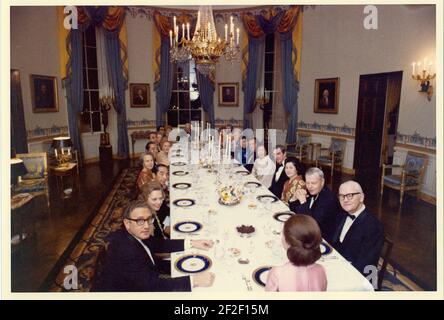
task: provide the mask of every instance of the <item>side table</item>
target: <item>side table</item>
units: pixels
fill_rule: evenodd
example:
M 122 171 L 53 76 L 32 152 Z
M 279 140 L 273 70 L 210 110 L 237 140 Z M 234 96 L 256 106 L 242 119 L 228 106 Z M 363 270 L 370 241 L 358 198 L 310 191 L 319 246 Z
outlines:
M 77 163 L 69 163 L 65 166 L 52 167 L 51 170 L 55 177 L 56 178 L 57 190 L 61 197 L 62 198 L 67 198 L 71 197 L 74 190 L 76 186 L 77 168 Z

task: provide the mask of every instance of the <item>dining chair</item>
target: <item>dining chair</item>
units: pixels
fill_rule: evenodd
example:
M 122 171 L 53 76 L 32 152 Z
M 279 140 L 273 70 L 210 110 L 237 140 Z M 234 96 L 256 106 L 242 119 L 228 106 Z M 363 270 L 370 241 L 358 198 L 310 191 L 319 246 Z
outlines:
M 331 168 L 330 173 L 332 179 L 334 174 L 335 167 L 339 167 L 340 171 L 342 165 L 345 152 L 346 143 L 346 139 L 332 137 L 331 140 L 330 147 L 326 148 L 320 148 L 320 152 L 315 161 L 315 166 L 318 167 L 318 165 L 330 167 Z
M 428 156 L 424 154 L 408 151 L 405 161 L 403 165 L 392 165 L 384 164 L 382 165 L 381 186 L 380 194 L 383 195 L 384 187 L 388 187 L 400 191 L 400 206 L 402 206 L 405 191 L 416 191 L 416 198 L 418 199 L 420 194 L 421 186 L 428 160 Z M 397 174 L 393 174 L 386 175 L 386 170 L 390 168 L 397 170 Z
M 29 193 L 35 196 L 42 195 L 46 196 L 48 207 L 49 205 L 49 196 L 48 175 L 47 154 L 44 152 L 40 153 L 33 153 L 17 154 L 16 157 L 23 160 L 23 162 L 28 172 L 23 176 L 20 177 L 17 186 L 14 187 L 14 193 Z
M 378 291 L 382 289 L 382 284 L 387 269 L 388 261 L 389 261 L 393 246 L 394 245 L 392 241 L 385 235 L 384 237 L 384 241 L 380 254 L 380 261 L 382 261 L 381 267 L 378 271 L 378 275 L 377 286 L 376 290 Z
M 306 161 L 308 158 L 308 148 L 311 138 L 311 134 L 307 133 L 298 133 L 297 136 L 297 142 L 292 144 L 286 144 L 287 154 L 288 156 L 292 156 L 297 158 L 301 162 Z

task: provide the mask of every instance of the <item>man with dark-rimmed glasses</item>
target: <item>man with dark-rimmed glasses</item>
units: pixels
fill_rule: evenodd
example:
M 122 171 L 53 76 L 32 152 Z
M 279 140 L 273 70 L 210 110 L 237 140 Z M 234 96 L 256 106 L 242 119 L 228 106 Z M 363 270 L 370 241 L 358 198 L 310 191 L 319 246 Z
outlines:
M 346 259 L 352 263 L 352 265 L 364 275 L 364 270 L 366 266 L 377 266 L 380 253 L 384 240 L 382 224 L 371 212 L 367 210 L 364 204 L 364 194 L 362 188 L 357 182 L 351 180 L 341 184 L 338 196 L 340 204 L 345 213 L 334 235 L 332 244 L 339 253 Z
M 124 213 L 123 227 L 112 235 L 106 254 L 104 266 L 99 280 L 93 291 L 129 292 L 144 291 L 191 291 L 191 287 L 206 286 L 211 286 L 214 280 L 214 274 L 209 272 L 200 273 L 191 277 L 165 278 L 160 278 L 160 263 L 154 253 L 165 253 L 181 251 L 188 247 L 207 250 L 213 246 L 212 240 L 171 240 L 159 239 L 152 237 L 154 229 L 154 216 L 145 201 L 134 201 L 128 205 Z

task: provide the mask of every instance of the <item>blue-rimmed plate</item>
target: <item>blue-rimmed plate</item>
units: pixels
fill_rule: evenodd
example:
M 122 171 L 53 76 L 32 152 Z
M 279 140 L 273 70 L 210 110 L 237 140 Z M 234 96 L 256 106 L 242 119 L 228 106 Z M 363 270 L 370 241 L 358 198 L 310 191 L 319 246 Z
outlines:
M 327 255 L 331 253 L 333 252 L 331 251 L 333 251 L 331 246 L 325 242 L 322 242 L 320 245 L 321 254 L 323 255 Z
M 174 201 L 173 204 L 179 207 L 189 207 L 195 205 L 195 200 L 191 199 L 178 199 Z
M 268 275 L 269 272 L 272 267 L 270 266 L 263 266 L 258 268 L 253 271 L 252 276 L 253 280 L 259 285 L 263 287 L 265 287 L 267 281 Z
M 294 215 L 294 212 L 289 211 L 285 211 L 283 212 L 278 212 L 273 215 L 273 218 L 278 221 L 281 222 L 285 222 L 291 217 Z
M 175 265 L 176 270 L 181 272 L 195 274 L 206 270 L 210 268 L 212 264 L 212 262 L 210 258 L 206 256 L 198 254 L 191 254 L 180 257 L 176 260 Z
M 190 233 L 195 232 L 201 229 L 202 229 L 202 224 L 198 222 L 192 221 L 185 221 L 177 223 L 176 223 L 173 227 L 175 231 L 182 233 Z
M 242 175 L 245 176 L 251 174 L 247 171 L 241 170 L 237 171 L 236 170 L 236 174 Z
M 248 187 L 252 186 L 256 188 L 262 187 L 261 186 L 261 184 L 257 182 L 251 181 L 247 182 L 243 185 L 246 187 Z
M 178 189 L 187 189 L 191 187 L 191 184 L 189 183 L 176 183 L 172 185 L 173 188 Z
M 257 200 L 263 203 L 264 201 L 265 203 L 265 199 L 271 199 L 271 202 L 275 202 L 278 201 L 278 198 L 274 196 L 270 195 L 261 195 L 256 197 Z
M 171 163 L 172 166 L 184 166 L 187 164 L 184 162 L 181 161 L 177 162 Z
M 189 172 L 185 171 L 176 171 L 171 173 L 174 175 L 177 176 L 184 176 L 189 174 Z

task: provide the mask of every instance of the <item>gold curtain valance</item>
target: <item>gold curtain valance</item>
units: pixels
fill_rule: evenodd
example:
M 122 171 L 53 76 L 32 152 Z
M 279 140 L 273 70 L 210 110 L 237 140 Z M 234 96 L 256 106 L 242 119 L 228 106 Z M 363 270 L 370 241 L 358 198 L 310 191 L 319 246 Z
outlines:
M 155 11 L 153 15 L 156 26 L 158 30 L 164 37 L 168 37 L 169 35 L 169 31 L 174 29 L 173 28 L 172 24 L 172 20 L 170 17 L 163 15 L 158 11 Z M 193 30 L 194 28 L 192 24 L 193 19 L 191 15 L 186 13 L 182 13 L 176 16 L 176 22 L 178 26 L 189 23 L 190 25 L 190 30 Z
M 107 9 L 107 13 L 102 23 L 102 27 L 106 30 L 111 32 L 113 31 L 120 30 L 124 22 L 125 14 L 125 8 L 117 6 L 109 6 Z M 78 20 L 80 25 L 90 22 L 90 18 L 87 13 L 84 7 L 80 6 L 77 7 L 78 11 Z
M 277 32 L 281 33 L 285 33 L 293 29 L 296 24 L 301 7 L 299 6 L 291 6 L 291 9 L 285 10 L 283 16 L 280 21 L 277 27 Z M 242 18 L 244 25 L 245 30 L 247 31 L 249 35 L 256 38 L 265 35 L 261 27 L 257 21 L 255 16 L 250 13 L 243 13 Z M 274 18 L 278 13 L 278 11 L 272 8 L 262 11 L 261 15 L 267 20 Z

